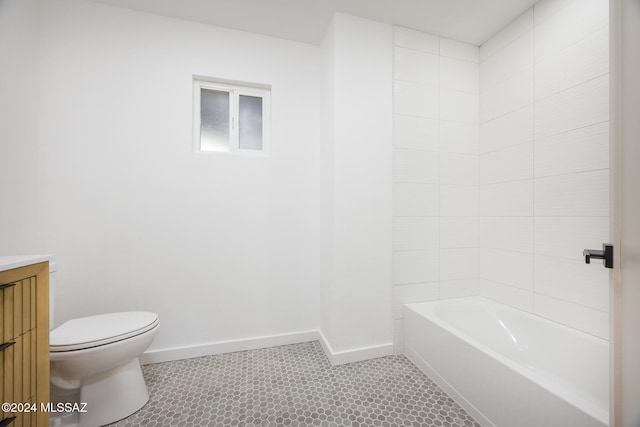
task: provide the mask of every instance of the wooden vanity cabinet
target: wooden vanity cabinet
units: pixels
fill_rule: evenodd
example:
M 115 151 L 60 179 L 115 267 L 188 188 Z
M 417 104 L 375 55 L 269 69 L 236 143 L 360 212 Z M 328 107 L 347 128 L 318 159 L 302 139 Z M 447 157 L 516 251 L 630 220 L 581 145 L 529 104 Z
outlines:
M 2 375 L 0 391 L 0 402 L 35 405 L 36 411 L 10 413 L 3 410 L 0 414 L 0 426 L 7 425 L 11 427 L 49 427 L 49 413 L 41 411 L 41 403 L 48 404 L 49 398 L 49 262 L 41 262 L 0 272 L 0 348 L 0 371 Z

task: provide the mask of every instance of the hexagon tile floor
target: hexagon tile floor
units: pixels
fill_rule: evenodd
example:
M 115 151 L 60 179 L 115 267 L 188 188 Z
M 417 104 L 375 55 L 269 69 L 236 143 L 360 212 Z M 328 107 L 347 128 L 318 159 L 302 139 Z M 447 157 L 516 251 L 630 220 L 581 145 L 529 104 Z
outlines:
M 142 410 L 110 426 L 116 427 L 145 426 L 250 426 L 439 426 L 464 427 L 479 426 L 473 419 L 434 383 L 401 354 L 343 365 L 331 366 L 318 342 L 304 343 L 183 360 L 143 366 L 143 371 L 150 394 L 150 400 Z

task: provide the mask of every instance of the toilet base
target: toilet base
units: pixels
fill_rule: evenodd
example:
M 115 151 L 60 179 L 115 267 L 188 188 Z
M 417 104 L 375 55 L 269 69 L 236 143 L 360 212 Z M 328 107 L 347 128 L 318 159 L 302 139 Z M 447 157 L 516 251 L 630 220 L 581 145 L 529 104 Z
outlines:
M 138 359 L 136 358 L 130 362 L 97 375 L 84 378 L 80 391 L 80 403 L 86 403 L 86 412 L 79 413 L 79 427 L 94 427 L 109 424 L 127 417 L 139 410 L 148 402 L 149 397 Z

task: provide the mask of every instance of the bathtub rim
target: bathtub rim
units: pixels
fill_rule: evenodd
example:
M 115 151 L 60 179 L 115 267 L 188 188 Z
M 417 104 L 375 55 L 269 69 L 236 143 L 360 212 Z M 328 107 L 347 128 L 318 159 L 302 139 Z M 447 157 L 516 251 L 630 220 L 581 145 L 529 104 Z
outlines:
M 598 337 L 539 316 L 529 312 L 512 307 L 486 297 L 478 296 L 452 298 L 404 304 L 404 310 L 410 310 L 451 334 L 457 338 L 465 342 L 519 374 L 563 400 L 589 415 L 605 425 L 609 425 L 609 401 L 603 406 L 594 399 L 585 398 L 582 394 L 563 388 L 564 384 L 529 369 L 494 350 L 456 328 L 440 318 L 434 309 L 438 306 L 447 305 L 458 305 L 462 303 L 495 307 L 509 311 L 516 314 L 521 315 L 550 326 L 582 337 L 588 340 L 601 344 L 609 345 L 608 341 Z

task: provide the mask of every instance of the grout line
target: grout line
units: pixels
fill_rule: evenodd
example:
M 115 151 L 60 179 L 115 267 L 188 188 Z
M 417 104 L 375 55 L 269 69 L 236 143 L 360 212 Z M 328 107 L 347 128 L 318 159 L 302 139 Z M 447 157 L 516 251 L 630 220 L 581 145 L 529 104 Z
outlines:
M 544 136 L 540 138 L 536 138 L 535 133 L 535 124 L 533 129 L 534 133 L 533 138 L 528 140 L 507 146 L 480 153 L 478 154 L 481 156 L 489 154 L 508 149 L 509 148 L 521 145 L 538 140 L 544 140 L 587 129 L 588 128 L 593 127 L 604 124 L 609 123 L 609 120 L 604 120 L 585 125 Z M 533 112 L 534 116 L 534 123 L 535 121 L 535 108 Z
M 443 145 L 441 136 L 442 134 L 442 119 L 441 115 L 442 107 L 441 67 L 440 44 L 440 37 L 438 40 L 438 50 L 439 54 L 438 59 L 438 152 L 439 150 L 438 159 L 438 221 L 438 279 L 437 296 L 439 300 L 442 296 L 441 273 L 441 260 L 442 242 L 441 219 L 442 215 L 441 196 L 442 193 L 441 188 L 442 162 L 442 145 Z
M 535 97 L 535 87 L 534 90 L 534 104 L 540 101 L 545 101 L 549 99 L 579 87 L 585 85 L 601 78 L 610 75 L 609 71 L 598 75 L 587 80 L 582 81 L 557 91 L 551 94 L 538 98 Z M 536 66 L 534 63 L 534 67 Z M 535 79 L 535 73 L 534 76 Z
M 497 120 L 521 110 L 534 106 L 535 101 L 532 101 L 532 102 L 522 106 L 516 108 L 507 112 L 491 118 L 487 120 L 483 121 L 479 120 L 479 126 L 483 126 Z

